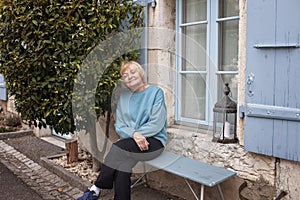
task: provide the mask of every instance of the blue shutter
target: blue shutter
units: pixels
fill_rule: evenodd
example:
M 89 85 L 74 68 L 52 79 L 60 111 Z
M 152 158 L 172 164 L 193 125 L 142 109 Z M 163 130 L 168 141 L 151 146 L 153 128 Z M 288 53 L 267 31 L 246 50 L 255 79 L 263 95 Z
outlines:
M 0 100 L 2 100 L 6 101 L 7 99 L 6 87 L 6 83 L 2 74 L 0 74 Z
M 245 139 L 245 149 L 249 151 L 291 160 L 300 161 L 300 83 L 299 79 L 300 75 L 300 24 L 298 21 L 300 18 L 300 0 L 289 0 L 288 3 L 284 0 L 252 0 L 247 2 L 247 26 L 246 65 L 246 104 L 244 108 L 245 116 L 245 127 L 244 131 Z

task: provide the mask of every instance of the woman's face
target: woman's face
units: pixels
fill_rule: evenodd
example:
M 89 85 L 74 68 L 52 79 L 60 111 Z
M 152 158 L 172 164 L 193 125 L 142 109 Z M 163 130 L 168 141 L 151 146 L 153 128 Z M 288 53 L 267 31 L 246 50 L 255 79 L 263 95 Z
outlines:
M 134 91 L 140 87 L 144 84 L 142 78 L 139 73 L 135 66 L 131 66 L 133 65 L 129 66 L 123 71 L 122 78 L 125 85 L 132 91 Z

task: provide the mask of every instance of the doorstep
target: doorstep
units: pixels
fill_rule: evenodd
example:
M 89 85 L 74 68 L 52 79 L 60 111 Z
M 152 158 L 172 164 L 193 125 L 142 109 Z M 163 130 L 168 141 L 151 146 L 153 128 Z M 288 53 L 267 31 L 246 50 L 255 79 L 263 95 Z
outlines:
M 67 140 L 60 138 L 59 138 L 55 136 L 43 136 L 45 137 L 40 137 L 40 139 L 41 139 L 57 146 L 63 148 L 61 149 L 65 149 L 65 141 Z

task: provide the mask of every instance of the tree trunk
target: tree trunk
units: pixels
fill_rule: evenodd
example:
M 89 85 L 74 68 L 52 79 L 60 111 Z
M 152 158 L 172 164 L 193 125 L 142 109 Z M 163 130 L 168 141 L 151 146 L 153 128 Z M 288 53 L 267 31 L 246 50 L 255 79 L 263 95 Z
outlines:
M 68 139 L 65 143 L 67 159 L 67 163 L 69 164 L 75 162 L 79 161 L 78 160 L 78 145 L 77 140 L 73 139 L 69 140 Z

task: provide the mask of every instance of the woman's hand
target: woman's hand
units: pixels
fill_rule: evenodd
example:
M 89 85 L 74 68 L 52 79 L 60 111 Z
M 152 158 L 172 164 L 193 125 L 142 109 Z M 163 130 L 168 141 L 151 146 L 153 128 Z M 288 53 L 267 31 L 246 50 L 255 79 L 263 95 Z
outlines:
M 144 136 L 138 132 L 134 132 L 133 137 L 133 138 L 140 149 L 142 151 L 148 150 L 149 143 L 148 142 Z

